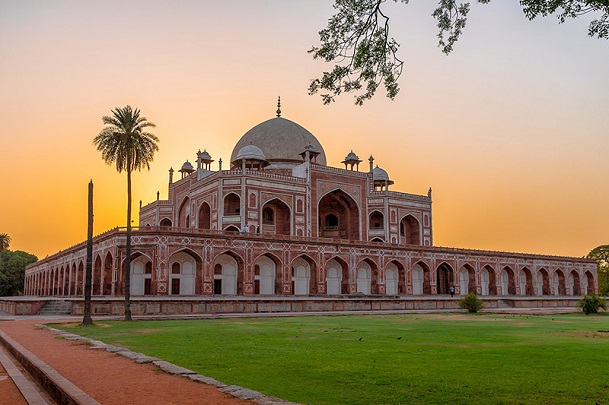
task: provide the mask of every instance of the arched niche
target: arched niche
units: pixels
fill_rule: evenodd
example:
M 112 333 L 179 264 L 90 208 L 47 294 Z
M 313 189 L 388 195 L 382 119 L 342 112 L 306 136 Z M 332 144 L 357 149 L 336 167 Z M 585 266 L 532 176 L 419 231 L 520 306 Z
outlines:
M 335 190 L 325 195 L 319 200 L 318 207 L 318 234 L 321 237 L 336 238 L 355 240 L 360 240 L 360 226 L 359 209 L 354 199 L 341 190 Z
M 291 235 L 291 215 L 289 206 L 281 200 L 276 198 L 267 202 L 263 205 L 261 214 L 262 220 L 262 233 L 269 233 L 281 235 Z
M 413 245 L 421 245 L 420 227 L 419 222 L 413 215 L 408 214 L 401 219 L 400 224 L 400 237 L 401 243 Z
M 211 210 L 210 205 L 205 202 L 203 202 L 200 207 L 199 209 L 198 216 L 198 228 L 201 229 L 207 229 L 207 230 L 211 229 Z

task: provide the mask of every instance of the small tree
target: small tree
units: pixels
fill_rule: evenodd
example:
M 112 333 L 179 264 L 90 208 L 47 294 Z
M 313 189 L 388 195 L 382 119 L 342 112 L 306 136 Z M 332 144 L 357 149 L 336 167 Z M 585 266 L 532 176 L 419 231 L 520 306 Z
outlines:
M 459 301 L 459 307 L 466 310 L 470 313 L 475 313 L 482 309 L 484 305 L 482 300 L 479 299 L 476 294 L 470 293 Z
M 595 294 L 589 294 L 591 295 L 586 295 L 578 302 L 578 306 L 582 308 L 582 312 L 583 312 L 587 315 L 594 313 L 597 313 L 599 308 L 607 309 L 606 300 Z

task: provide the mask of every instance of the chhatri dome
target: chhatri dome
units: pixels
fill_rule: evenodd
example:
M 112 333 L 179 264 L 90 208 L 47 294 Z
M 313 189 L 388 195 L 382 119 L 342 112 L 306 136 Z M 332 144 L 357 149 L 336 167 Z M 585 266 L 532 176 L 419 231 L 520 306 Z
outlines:
M 254 145 L 260 148 L 266 160 L 274 167 L 287 167 L 294 166 L 303 162 L 302 152 L 308 147 L 312 146 L 312 149 L 320 153 L 316 156 L 315 163 L 322 165 L 326 165 L 326 157 L 322 146 L 315 136 L 302 126 L 288 119 L 281 117 L 280 102 L 278 102 L 277 116 L 261 123 L 252 128 L 243 135 L 235 146 L 232 152 L 230 162 L 237 161 L 239 152 L 245 147 L 249 145 Z

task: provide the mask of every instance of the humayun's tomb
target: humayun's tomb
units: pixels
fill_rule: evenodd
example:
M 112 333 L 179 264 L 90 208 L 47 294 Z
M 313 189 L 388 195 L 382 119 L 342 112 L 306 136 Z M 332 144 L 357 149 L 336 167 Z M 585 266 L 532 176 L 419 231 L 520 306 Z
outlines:
M 251 128 L 236 143 L 229 162 L 214 161 L 207 151 L 198 151 L 195 166 L 186 161 L 175 178 L 170 168 L 168 198 L 140 206 L 139 225 L 132 234 L 131 289 L 133 314 L 359 310 L 388 310 L 457 307 L 456 299 L 447 294 L 452 286 L 457 297 L 473 292 L 481 296 L 489 308 L 505 305 L 514 307 L 575 306 L 578 296 L 595 291 L 597 284 L 596 263 L 590 259 L 461 249 L 433 246 L 432 193 L 418 195 L 390 190 L 394 183 L 386 171 L 375 165 L 372 155 L 365 163 L 351 150 L 338 167 L 328 166 L 321 142 L 305 128 L 281 116 L 279 107 L 276 116 Z M 3 308 L 14 313 L 34 311 L 48 299 L 61 297 L 72 302 L 72 314 L 81 314 L 87 249 L 85 241 L 27 267 L 24 293 L 38 303 L 30 308 Z M 116 228 L 93 238 L 93 313 L 123 314 L 125 228 Z

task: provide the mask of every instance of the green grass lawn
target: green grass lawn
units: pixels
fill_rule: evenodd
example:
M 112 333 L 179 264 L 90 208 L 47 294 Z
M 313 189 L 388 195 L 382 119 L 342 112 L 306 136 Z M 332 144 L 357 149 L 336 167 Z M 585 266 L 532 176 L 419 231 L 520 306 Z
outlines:
M 302 403 L 329 404 L 577 404 L 609 403 L 609 314 L 586 316 L 581 314 L 559 315 L 500 315 L 431 314 L 421 315 L 330 316 L 281 318 L 257 318 L 172 321 L 97 322 L 97 327 L 72 329 L 78 326 L 55 325 L 76 333 L 163 359 L 230 384 L 235 384 L 285 399 Z

